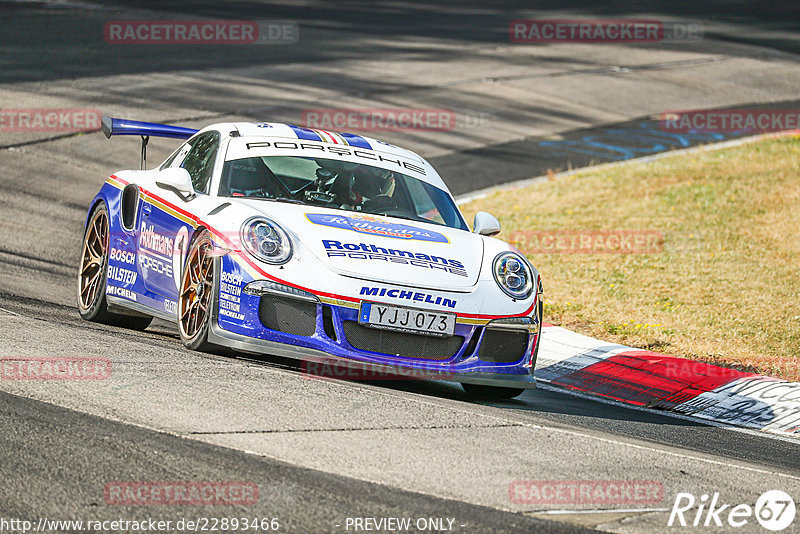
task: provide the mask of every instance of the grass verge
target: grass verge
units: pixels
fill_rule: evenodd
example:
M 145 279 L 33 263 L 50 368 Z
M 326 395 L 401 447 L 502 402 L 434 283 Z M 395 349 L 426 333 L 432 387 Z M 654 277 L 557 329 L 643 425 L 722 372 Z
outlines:
M 793 380 L 800 380 L 800 136 L 761 141 L 736 147 L 667 157 L 648 163 L 632 163 L 600 170 L 590 169 L 562 179 L 554 179 L 525 188 L 498 192 L 461 207 L 470 220 L 478 209 L 496 214 L 503 226 L 501 237 L 515 243 L 539 269 L 545 286 L 545 321 L 612 342 Z M 600 250 L 591 239 L 589 248 L 576 252 L 567 250 L 581 238 L 567 239 L 572 234 L 584 235 L 593 230 L 614 232 L 620 230 L 661 232 L 660 250 L 641 253 L 585 253 Z

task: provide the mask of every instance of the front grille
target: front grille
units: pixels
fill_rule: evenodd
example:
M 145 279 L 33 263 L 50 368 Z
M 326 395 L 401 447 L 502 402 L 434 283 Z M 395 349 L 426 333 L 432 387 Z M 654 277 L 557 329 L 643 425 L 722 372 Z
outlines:
M 440 361 L 448 360 L 456 354 L 464 341 L 463 336 L 435 337 L 417 334 L 390 331 L 366 327 L 354 321 L 345 321 L 343 325 L 346 338 L 351 345 L 359 350 L 384 354 L 394 356 Z
M 259 309 L 259 319 L 266 328 L 290 334 L 301 336 L 311 336 L 316 332 L 317 303 L 303 301 L 295 299 L 269 295 L 264 295 L 260 298 Z
M 516 332 L 490 329 L 486 328 L 478 353 L 480 359 L 487 362 L 502 363 L 512 363 L 521 360 L 526 354 L 528 342 L 528 334 L 525 332 Z

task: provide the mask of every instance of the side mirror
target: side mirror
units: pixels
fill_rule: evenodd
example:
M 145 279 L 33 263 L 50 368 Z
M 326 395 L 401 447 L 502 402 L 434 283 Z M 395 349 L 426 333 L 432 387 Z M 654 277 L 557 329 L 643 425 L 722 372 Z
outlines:
M 480 211 L 475 214 L 473 226 L 473 232 L 482 235 L 489 236 L 498 235 L 501 231 L 501 226 L 498 220 L 492 215 L 486 212 Z
M 164 189 L 173 191 L 186 200 L 186 197 L 194 197 L 194 189 L 189 172 L 185 169 L 180 167 L 170 167 L 160 171 L 156 177 L 155 182 L 158 187 Z

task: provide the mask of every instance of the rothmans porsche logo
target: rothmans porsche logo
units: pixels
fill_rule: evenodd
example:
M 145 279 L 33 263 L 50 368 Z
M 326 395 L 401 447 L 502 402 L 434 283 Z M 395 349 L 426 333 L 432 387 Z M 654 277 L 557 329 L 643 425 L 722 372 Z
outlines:
M 440 233 L 403 224 L 386 222 L 374 217 L 363 215 L 354 215 L 350 216 L 323 214 L 307 213 L 306 216 L 309 221 L 314 224 L 343 229 L 371 235 L 376 235 L 398 239 L 426 241 L 430 242 L 449 243 L 448 237 Z
M 364 243 L 343 243 L 337 240 L 321 240 L 328 257 L 337 257 L 351 259 L 381 261 L 409 265 L 424 268 L 443 271 L 467 278 L 468 274 L 463 263 L 458 260 L 400 249 L 386 248 Z

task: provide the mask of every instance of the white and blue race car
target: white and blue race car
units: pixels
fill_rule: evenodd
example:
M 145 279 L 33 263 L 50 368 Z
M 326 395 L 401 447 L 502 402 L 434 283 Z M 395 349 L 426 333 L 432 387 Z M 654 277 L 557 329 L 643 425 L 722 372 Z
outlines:
M 461 382 L 467 392 L 479 397 L 510 398 L 535 385 L 533 373 L 541 330 L 541 279 L 535 268 L 513 246 L 491 237 L 501 231 L 498 221 L 486 212 L 477 213 L 471 232 L 442 179 L 427 161 L 411 151 L 362 136 L 274 123 L 222 123 L 201 130 L 103 117 L 105 135 L 142 135 L 143 157 L 149 135 L 187 140 L 156 169 L 120 171 L 108 177 L 89 207 L 78 278 L 78 308 L 83 319 L 144 329 L 155 316 L 176 323 L 185 346 L 195 350 L 212 350 L 219 347 L 353 367 L 363 366 L 411 376 L 417 371 L 430 378 Z

